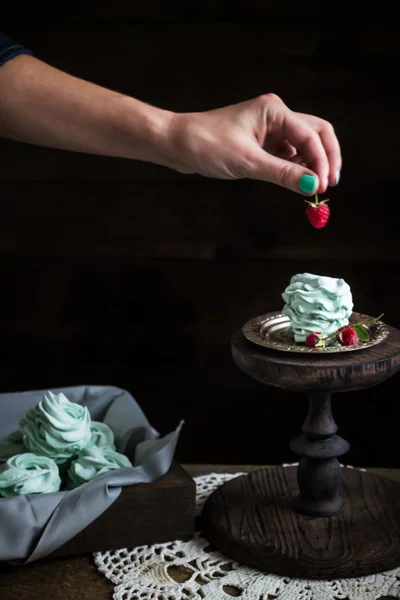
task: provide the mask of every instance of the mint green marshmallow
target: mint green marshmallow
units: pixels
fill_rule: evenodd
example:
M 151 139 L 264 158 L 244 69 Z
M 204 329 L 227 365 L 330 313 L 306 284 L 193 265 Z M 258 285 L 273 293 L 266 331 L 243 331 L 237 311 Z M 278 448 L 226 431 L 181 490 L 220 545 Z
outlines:
M 325 337 L 333 333 L 342 326 L 348 325 L 353 308 L 353 301 L 350 287 L 344 280 L 307 273 L 303 273 L 292 277 L 288 286 L 282 295 L 284 302 L 283 313 L 289 317 L 291 327 L 296 342 L 305 342 L 306 338 L 310 333 L 319 332 Z
M 91 420 L 88 408 L 70 401 L 63 393 L 55 394 L 49 391 L 44 396 L 37 406 L 29 411 L 20 422 L 20 428 L 23 435 L 23 442 L 30 451 L 52 459 L 59 465 L 64 464 L 89 445 L 92 435 L 90 427 Z
M 93 446 L 82 451 L 78 458 L 73 460 L 68 470 L 67 479 L 67 489 L 73 489 L 103 474 L 113 470 L 125 467 L 132 467 L 132 464 L 126 456 L 115 451 L 109 447 L 103 447 Z
M 91 432 L 91 439 L 88 446 L 109 447 L 114 450 L 116 450 L 114 439 L 114 434 L 110 427 L 104 423 L 95 421 L 92 421 L 90 426 Z
M 54 461 L 46 457 L 40 456 L 33 453 L 25 453 L 10 457 L 0 469 L 0 496 L 7 497 L 28 494 L 50 493 L 59 491 L 61 483 L 58 467 Z

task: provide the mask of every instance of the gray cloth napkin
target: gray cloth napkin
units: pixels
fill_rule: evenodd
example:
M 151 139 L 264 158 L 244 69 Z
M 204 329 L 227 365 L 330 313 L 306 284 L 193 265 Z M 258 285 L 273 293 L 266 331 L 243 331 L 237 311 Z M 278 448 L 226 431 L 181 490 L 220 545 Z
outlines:
M 0 498 L 0 560 L 16 564 L 23 564 L 42 558 L 64 544 L 92 522 L 108 508 L 120 494 L 123 486 L 154 481 L 166 473 L 171 466 L 182 423 L 173 432 L 162 438 L 151 426 L 134 398 L 126 391 L 116 387 L 88 386 L 79 386 L 68 388 L 50 389 L 55 393 L 63 392 L 69 400 L 87 406 L 93 420 L 102 421 L 111 427 L 114 432 L 117 450 L 129 456 L 134 468 L 123 468 L 100 476 L 74 490 L 53 493 Z M 29 409 L 37 405 L 47 390 L 0 394 L 0 440 L 18 428 L 20 420 Z

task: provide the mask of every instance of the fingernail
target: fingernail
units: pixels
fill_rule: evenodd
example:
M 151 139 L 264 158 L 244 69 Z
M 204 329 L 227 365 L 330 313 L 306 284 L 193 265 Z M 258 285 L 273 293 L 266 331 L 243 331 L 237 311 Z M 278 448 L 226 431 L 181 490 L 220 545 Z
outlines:
M 315 176 L 304 174 L 300 179 L 298 183 L 298 187 L 301 192 L 308 194 L 312 194 L 315 190 L 317 186 L 317 180 Z
M 337 186 L 340 180 L 341 173 L 339 169 L 336 172 L 336 184 Z

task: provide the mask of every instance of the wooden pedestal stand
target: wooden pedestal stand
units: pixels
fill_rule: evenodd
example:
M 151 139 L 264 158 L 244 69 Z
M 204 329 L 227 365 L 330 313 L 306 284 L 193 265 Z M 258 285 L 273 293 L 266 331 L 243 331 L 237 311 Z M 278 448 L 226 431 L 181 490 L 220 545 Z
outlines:
M 380 476 L 349 468 L 341 468 L 338 458 L 348 451 L 350 444 L 338 436 L 331 410 L 332 393 L 356 390 L 377 385 L 400 370 L 400 331 L 391 327 L 388 339 L 371 348 L 345 353 L 318 355 L 305 355 L 267 350 L 247 341 L 240 330 L 232 337 L 232 353 L 235 362 L 242 370 L 262 383 L 309 394 L 309 411 L 300 436 L 291 443 L 291 449 L 300 456 L 299 467 L 262 469 L 224 484 L 208 500 L 203 510 L 204 533 L 212 545 L 231 558 L 264 571 L 290 576 L 322 579 L 363 576 L 400 566 L 400 485 Z M 380 420 L 377 408 L 376 427 L 379 432 Z M 273 423 L 284 430 L 284 424 Z

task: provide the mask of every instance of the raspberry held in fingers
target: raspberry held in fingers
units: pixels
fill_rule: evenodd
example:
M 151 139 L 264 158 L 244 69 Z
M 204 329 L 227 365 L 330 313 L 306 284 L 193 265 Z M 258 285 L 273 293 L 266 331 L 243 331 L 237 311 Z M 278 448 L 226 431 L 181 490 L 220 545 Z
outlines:
M 329 219 L 330 215 L 330 207 L 325 203 L 329 200 L 324 200 L 320 203 L 318 199 L 318 195 L 316 195 L 316 201 L 312 202 L 306 201 L 309 205 L 306 210 L 306 214 L 311 225 L 315 228 L 319 229 L 325 227 Z

